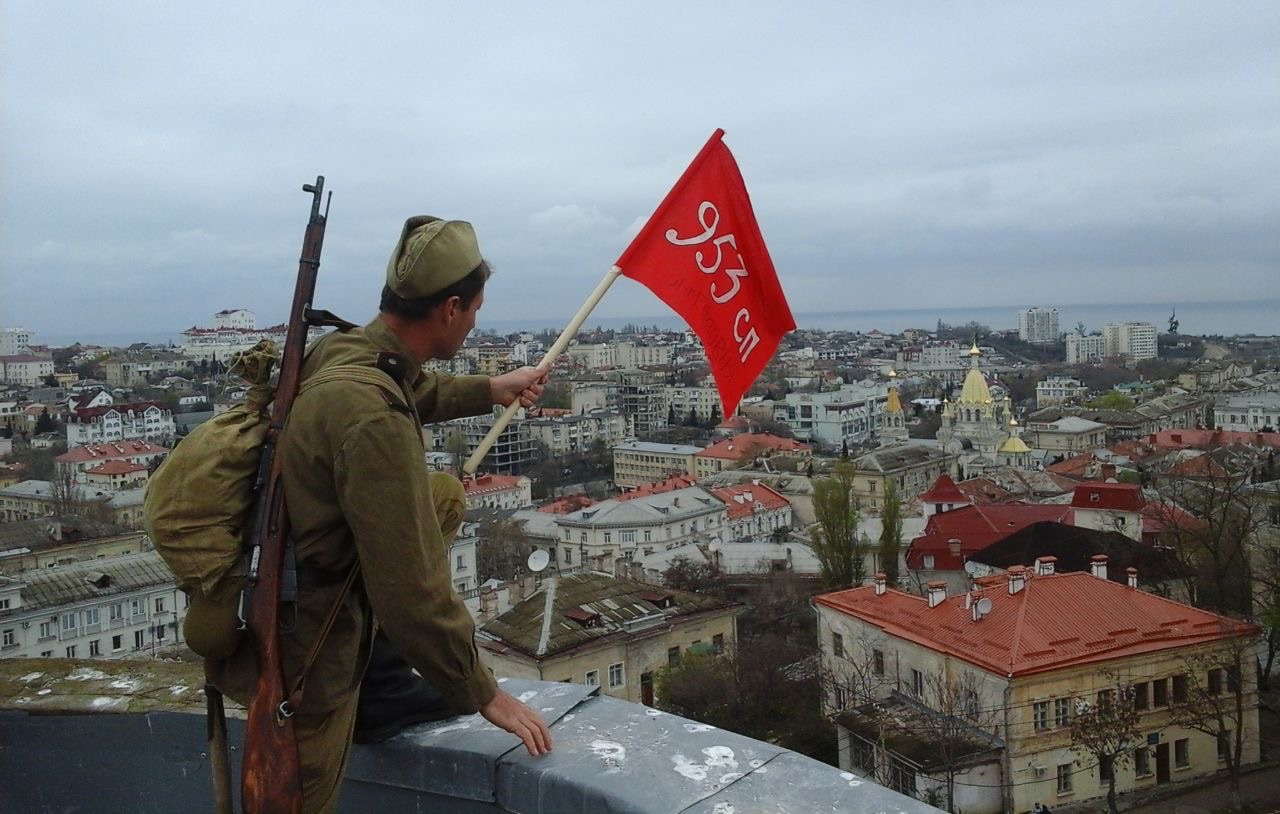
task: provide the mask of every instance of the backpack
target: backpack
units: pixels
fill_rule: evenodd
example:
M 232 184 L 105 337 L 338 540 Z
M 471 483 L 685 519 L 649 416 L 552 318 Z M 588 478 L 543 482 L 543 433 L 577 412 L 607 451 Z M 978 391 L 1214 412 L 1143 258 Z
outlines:
M 188 595 L 188 610 L 183 632 L 191 649 L 207 658 L 224 658 L 234 651 L 240 640 L 238 602 L 246 571 L 247 533 L 251 517 L 260 458 L 270 422 L 270 407 L 275 388 L 268 382 L 275 344 L 265 340 L 235 360 L 230 368 L 251 382 L 246 400 L 202 423 L 176 446 L 150 478 L 145 497 L 146 528 L 154 547 L 175 575 L 177 586 Z M 402 404 L 404 394 L 390 376 L 376 368 L 351 363 L 324 368 L 302 382 L 298 396 L 312 387 L 332 381 L 356 381 L 380 387 L 389 404 Z

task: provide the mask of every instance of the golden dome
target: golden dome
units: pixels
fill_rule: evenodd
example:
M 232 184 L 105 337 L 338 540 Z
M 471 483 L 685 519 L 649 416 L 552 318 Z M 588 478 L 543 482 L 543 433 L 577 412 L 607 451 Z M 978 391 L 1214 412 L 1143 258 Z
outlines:
M 885 411 L 888 413 L 900 413 L 904 411 L 899 397 L 896 388 L 889 388 Z
M 1016 454 L 1027 453 L 1031 451 L 1025 442 L 1020 438 L 1016 436 L 1012 436 L 1000 445 L 999 452 L 1009 454 Z

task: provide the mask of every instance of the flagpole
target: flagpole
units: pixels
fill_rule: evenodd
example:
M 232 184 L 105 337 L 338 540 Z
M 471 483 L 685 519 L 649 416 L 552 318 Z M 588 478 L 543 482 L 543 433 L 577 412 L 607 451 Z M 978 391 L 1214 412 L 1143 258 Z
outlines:
M 536 367 L 544 372 L 549 371 L 556 358 L 563 352 L 594 308 L 621 273 L 621 268 L 615 264 L 608 271 Z M 484 457 L 521 407 L 518 394 L 498 418 L 495 423 L 463 466 L 463 474 L 469 476 L 475 473 Z

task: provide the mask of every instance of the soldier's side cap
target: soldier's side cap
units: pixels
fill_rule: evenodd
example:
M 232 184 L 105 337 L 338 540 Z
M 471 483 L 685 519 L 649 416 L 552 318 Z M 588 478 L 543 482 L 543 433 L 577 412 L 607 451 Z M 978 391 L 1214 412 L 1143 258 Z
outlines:
M 416 299 L 429 296 L 463 279 L 483 262 L 472 224 L 462 221 L 445 220 L 430 216 L 415 216 L 407 220 L 390 259 L 387 270 L 387 284 L 394 293 L 405 299 Z

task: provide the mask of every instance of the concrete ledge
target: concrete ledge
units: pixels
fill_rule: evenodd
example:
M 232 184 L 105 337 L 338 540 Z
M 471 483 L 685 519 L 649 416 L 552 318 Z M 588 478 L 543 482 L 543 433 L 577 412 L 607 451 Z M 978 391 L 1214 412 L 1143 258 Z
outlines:
M 355 747 L 343 791 L 341 811 L 366 811 L 546 814 L 761 814 L 765 812 L 887 812 L 921 814 L 938 809 L 778 747 L 652 709 L 597 695 L 595 689 L 581 685 L 511 680 L 502 686 L 541 711 L 551 725 L 555 752 L 532 759 L 516 739 L 473 714 L 412 728 L 384 744 Z M 42 812 L 207 810 L 210 798 L 203 711 L 134 711 L 131 690 L 162 700 L 183 668 L 155 670 L 152 662 L 131 663 L 54 661 L 62 666 L 61 678 L 28 665 L 0 678 L 0 691 L 25 677 L 20 693 L 0 695 L 0 803 L 0 811 Z M 59 708 L 48 699 L 80 669 L 98 669 L 121 665 L 115 677 L 82 679 L 102 682 L 87 695 L 58 690 L 58 697 L 79 697 L 82 701 Z M 232 720 L 232 744 L 242 739 L 242 725 Z M 93 694 L 114 688 L 120 697 Z M 199 679 L 199 666 L 183 665 Z M 231 758 L 238 773 L 238 751 Z

